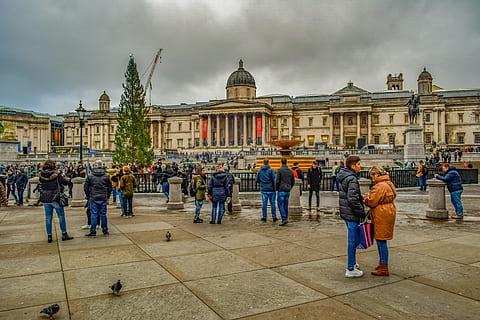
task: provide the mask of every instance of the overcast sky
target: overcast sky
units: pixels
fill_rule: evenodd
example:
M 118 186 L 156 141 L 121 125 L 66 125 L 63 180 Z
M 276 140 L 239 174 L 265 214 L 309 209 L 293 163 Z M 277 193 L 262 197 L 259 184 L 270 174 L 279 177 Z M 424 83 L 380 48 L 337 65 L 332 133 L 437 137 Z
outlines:
M 227 77 L 238 67 L 238 58 L 243 58 L 246 68 L 255 77 L 258 96 L 277 92 L 294 96 L 306 94 L 329 94 L 344 86 L 351 79 L 355 85 L 370 91 L 385 90 L 386 74 L 403 72 L 405 89 L 416 89 L 416 79 L 424 66 L 432 73 L 435 83 L 446 89 L 480 88 L 480 1 L 360 0 L 265 1 L 221 0 L 216 1 L 104 0 L 0 0 L 0 104 L 56 114 L 75 110 L 80 98 L 88 108 L 97 108 L 99 95 L 106 89 L 114 106 L 118 105 L 129 54 L 134 54 L 141 75 L 159 48 L 163 48 L 162 63 L 158 65 L 153 78 L 152 104 L 190 103 L 224 97 Z

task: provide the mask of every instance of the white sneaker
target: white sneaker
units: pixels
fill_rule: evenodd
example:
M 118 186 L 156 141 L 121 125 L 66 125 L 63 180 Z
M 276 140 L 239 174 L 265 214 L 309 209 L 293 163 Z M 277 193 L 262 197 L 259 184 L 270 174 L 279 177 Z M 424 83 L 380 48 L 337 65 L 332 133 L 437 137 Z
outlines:
M 358 269 L 354 268 L 355 269 L 351 271 L 347 269 L 345 273 L 345 277 L 348 278 L 358 278 L 363 276 L 363 271 L 362 271 Z
M 90 229 L 90 225 L 84 225 L 80 228 L 83 229 Z

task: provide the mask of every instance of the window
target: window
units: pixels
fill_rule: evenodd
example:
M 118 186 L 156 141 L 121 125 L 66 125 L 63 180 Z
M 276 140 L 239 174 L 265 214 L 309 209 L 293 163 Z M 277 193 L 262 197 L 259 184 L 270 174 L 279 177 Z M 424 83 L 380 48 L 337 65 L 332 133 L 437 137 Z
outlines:
M 196 147 L 200 146 L 200 139 L 199 138 L 195 138 L 194 141 Z
M 474 135 L 474 143 L 476 144 L 480 144 L 480 134 L 479 132 L 475 132 Z
M 167 149 L 171 149 L 172 147 L 172 139 L 167 139 L 166 143 L 167 141 Z
M 180 121 L 178 124 L 178 130 L 179 132 L 182 131 L 182 124 Z
M 166 129 L 168 129 L 165 131 L 170 132 L 171 128 L 171 124 L 169 123 L 168 122 L 167 127 Z
M 322 135 L 321 137 L 321 141 L 325 143 L 328 143 L 329 139 L 329 136 L 327 135 Z
M 353 125 L 353 118 L 352 117 L 348 117 L 347 122 L 349 126 Z
M 294 141 L 301 141 L 301 136 L 294 136 L 293 139 L 294 137 Z
M 308 144 L 309 146 L 313 146 L 315 141 L 315 136 L 313 135 L 309 135 L 307 136 Z
M 457 138 L 457 144 L 464 144 L 464 141 L 465 133 L 458 133 L 456 134 Z
M 445 116 L 445 123 L 448 123 L 449 121 L 449 114 L 446 113 Z
M 361 117 L 361 127 L 363 128 L 367 127 L 367 117 Z
M 373 115 L 372 123 L 375 124 L 379 124 L 379 116 L 377 115 Z
M 389 123 L 392 124 L 394 123 L 394 116 L 395 115 L 391 114 L 389 116 Z
M 449 133 L 445 133 L 445 143 L 448 144 L 449 142 Z
M 295 118 L 294 121 L 294 127 L 299 127 L 300 125 L 300 119 L 299 118 Z
M 430 123 L 431 121 L 431 114 L 429 113 L 425 113 L 425 121 L 426 123 Z
M 38 128 L 34 128 L 34 138 L 38 138 Z M 27 129 L 23 129 L 25 130 L 24 136 L 28 137 L 28 131 Z
M 334 144 L 338 146 L 339 144 L 340 146 L 340 137 L 338 136 L 334 136 Z
M 179 148 L 183 148 L 183 139 L 177 139 L 177 147 Z
M 288 124 L 287 123 L 288 119 L 287 118 L 283 118 L 282 121 L 282 127 L 286 127 Z
M 459 123 L 463 123 L 463 113 L 458 113 L 458 121 Z
M 480 123 L 480 114 L 478 113 L 476 113 L 475 116 L 475 123 L 478 123 L 476 124 Z
M 409 122 L 409 115 L 408 114 L 404 114 L 404 123 L 408 124 Z
M 327 119 L 328 121 L 327 117 L 323 117 L 322 122 L 323 126 L 326 126 L 327 124 Z
M 388 143 L 391 145 L 395 145 L 395 133 L 389 133 L 388 136 Z
M 98 135 L 100 128 L 100 127 L 98 124 L 96 127 L 96 132 Z
M 311 117 L 308 118 L 309 123 L 309 127 L 312 127 L 313 125 L 313 118 Z
M 112 125 L 110 127 L 110 132 L 113 133 L 115 132 L 115 127 L 116 126 Z
M 275 128 L 277 127 L 277 119 L 276 118 L 272 118 L 271 121 L 271 126 Z
M 86 127 L 85 130 L 85 135 L 88 135 L 88 127 Z
M 195 121 L 195 130 L 199 130 L 199 122 L 201 121 Z
M 79 135 L 79 128 L 76 128 L 76 135 Z
M 427 144 L 431 144 L 432 142 L 432 133 L 425 133 L 425 143 Z
M 250 97 L 250 88 L 247 88 L 246 93 L 247 91 L 247 97 Z
M 338 117 L 334 117 L 334 126 L 338 127 L 339 125 L 339 118 Z
M 373 141 L 374 139 L 374 144 L 380 144 L 380 135 L 374 135 L 373 138 L 374 138 Z

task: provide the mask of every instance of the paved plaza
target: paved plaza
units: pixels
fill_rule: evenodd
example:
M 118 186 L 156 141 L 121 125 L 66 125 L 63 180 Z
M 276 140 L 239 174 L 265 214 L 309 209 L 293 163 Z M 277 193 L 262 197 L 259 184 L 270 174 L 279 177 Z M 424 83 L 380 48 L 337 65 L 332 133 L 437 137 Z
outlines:
M 427 194 L 411 189 L 401 191 L 397 200 L 398 215 L 395 238 L 390 244 L 391 277 L 374 277 L 370 275 L 377 262 L 376 248 L 359 251 L 358 262 L 366 274 L 362 279 L 344 279 L 346 256 L 346 231 L 343 222 L 334 214 L 323 211 L 317 221 L 315 214 L 310 221 L 305 209 L 303 219 L 281 228 L 270 221 L 263 225 L 259 220 L 259 207 L 244 208 L 240 214 L 226 216 L 222 225 L 192 224 L 193 203 L 188 201 L 184 210 L 167 211 L 162 200 L 154 207 L 142 206 L 137 199 L 136 218 L 121 219 L 117 208 L 109 205 L 109 237 L 84 238 L 85 213 L 83 208 L 67 208 L 68 230 L 76 239 L 65 242 L 57 239 L 60 234 L 57 221 L 53 244 L 47 244 L 44 228 L 43 209 L 38 207 L 10 208 L 0 210 L 0 319 L 37 319 L 42 308 L 53 303 L 60 303 L 61 309 L 56 319 L 343 319 L 480 319 L 480 190 L 479 186 L 468 186 L 465 193 L 466 221 L 426 221 L 424 214 L 428 201 Z M 335 194 L 324 193 L 321 208 L 334 207 L 337 200 Z M 109 288 L 119 278 L 125 285 L 120 296 L 113 296 Z M 203 217 L 208 223 L 209 204 L 204 206 Z M 167 229 L 174 235 L 171 242 L 164 241 Z

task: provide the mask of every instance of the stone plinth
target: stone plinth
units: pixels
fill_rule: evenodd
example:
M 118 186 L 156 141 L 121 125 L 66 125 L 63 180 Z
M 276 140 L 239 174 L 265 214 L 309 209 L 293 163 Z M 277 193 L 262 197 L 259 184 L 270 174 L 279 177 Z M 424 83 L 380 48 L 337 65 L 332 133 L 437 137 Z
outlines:
M 167 205 L 167 209 L 172 210 L 179 209 L 183 209 L 184 205 L 181 188 L 181 184 L 183 179 L 179 177 L 173 177 L 168 179 L 169 185 L 169 201 Z
M 364 178 L 359 178 L 360 191 L 362 195 L 363 195 L 368 192 L 369 192 L 371 183 L 371 180 Z
M 426 218 L 443 219 L 448 219 L 448 211 L 446 210 L 445 191 L 445 184 L 444 182 L 434 178 L 428 180 L 429 190 L 429 205 L 426 211 Z
M 241 179 L 235 177 L 235 181 L 234 182 L 232 195 L 231 199 L 232 203 L 232 209 L 233 213 L 236 213 L 241 211 L 242 209 L 240 201 L 239 192 L 240 194 L 240 185 Z
M 417 162 L 425 159 L 425 147 L 423 137 L 423 128 L 417 124 L 411 124 L 405 131 L 406 138 L 406 142 L 404 148 L 404 161 L 413 161 Z
M 35 192 L 33 192 L 37 187 L 39 183 L 39 179 L 38 177 L 34 177 L 30 179 L 29 178 L 28 197 L 28 202 L 35 202 L 37 201 L 39 197 L 39 193 L 38 190 Z
M 80 177 L 76 177 L 71 180 L 73 184 L 71 206 L 74 207 L 81 207 L 85 206 L 86 202 L 86 196 L 84 190 L 84 186 L 85 178 Z
M 299 179 L 295 179 L 295 184 L 293 188 L 291 189 L 290 193 L 288 211 L 289 217 L 294 219 L 298 219 L 302 217 L 302 208 L 300 200 L 300 190 L 302 183 L 303 182 Z

